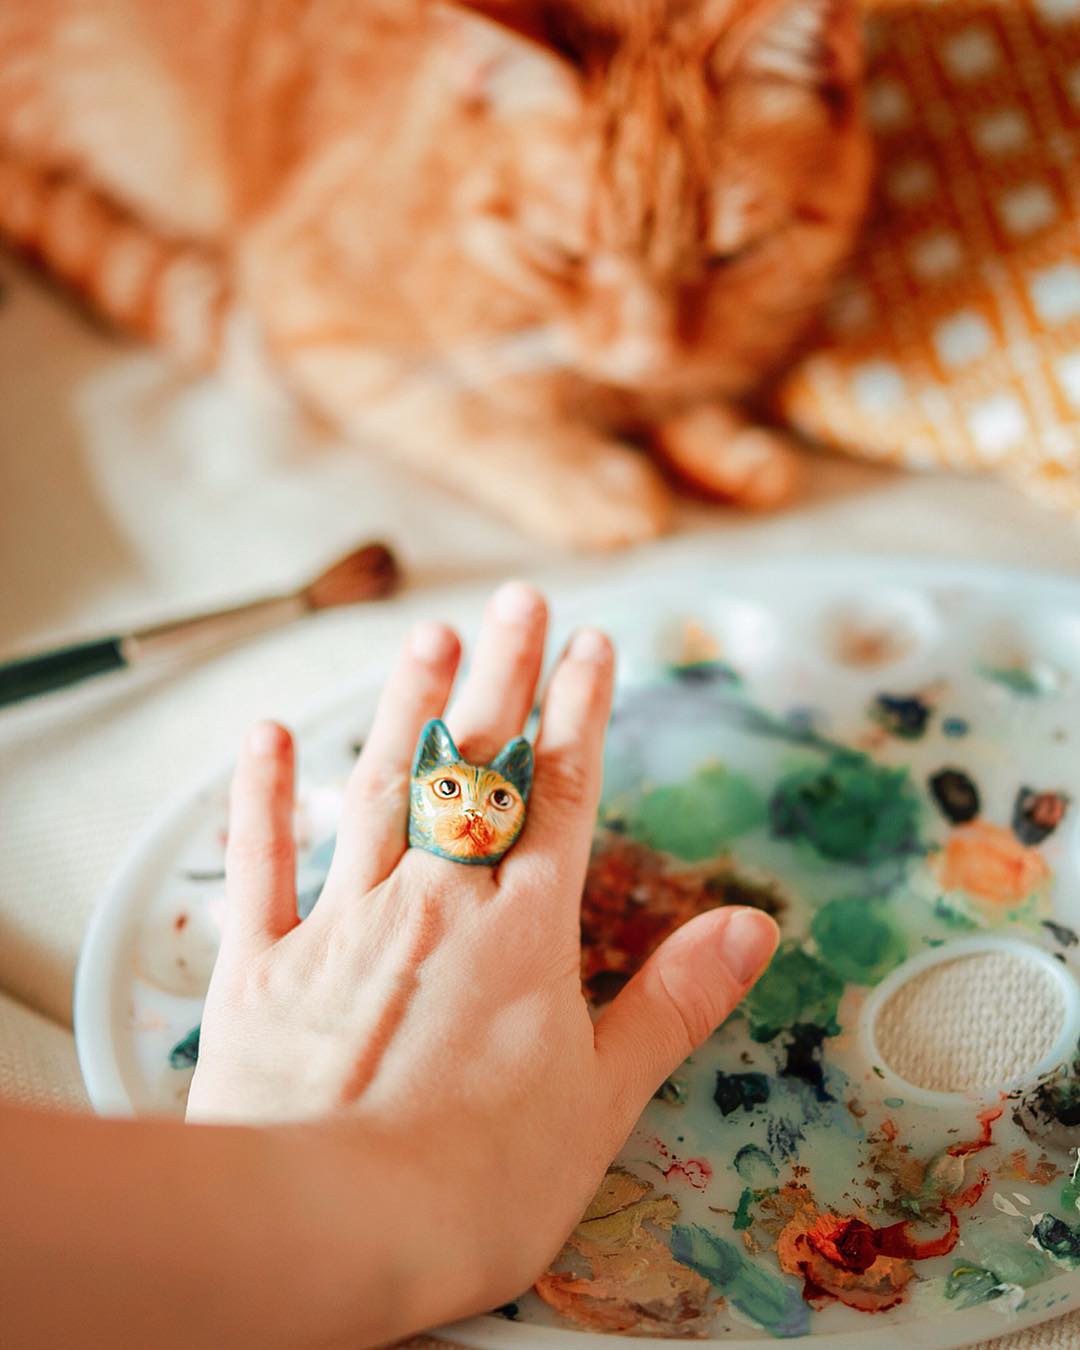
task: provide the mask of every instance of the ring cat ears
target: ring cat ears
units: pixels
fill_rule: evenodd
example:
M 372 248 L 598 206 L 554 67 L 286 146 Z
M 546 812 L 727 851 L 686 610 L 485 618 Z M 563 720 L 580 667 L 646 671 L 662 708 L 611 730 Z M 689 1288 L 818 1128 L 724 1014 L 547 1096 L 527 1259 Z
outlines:
M 467 763 L 458 749 L 445 723 L 439 719 L 431 719 L 422 730 L 412 768 L 413 778 L 426 774 L 437 767 L 463 763 Z M 526 738 L 519 736 L 507 743 L 486 767 L 500 774 L 517 789 L 523 801 L 527 801 L 532 783 L 534 759 L 532 746 Z

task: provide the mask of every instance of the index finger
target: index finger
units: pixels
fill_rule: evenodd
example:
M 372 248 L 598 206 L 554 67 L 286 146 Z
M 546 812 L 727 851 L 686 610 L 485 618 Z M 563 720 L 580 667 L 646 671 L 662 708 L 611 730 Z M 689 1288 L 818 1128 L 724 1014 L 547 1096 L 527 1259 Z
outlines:
M 603 745 L 611 708 L 615 663 L 611 641 L 597 630 L 585 629 L 576 634 L 553 673 L 543 705 L 535 750 L 535 770 L 524 832 L 500 868 L 499 883 L 533 884 L 539 879 L 576 922 L 590 852 L 602 787 Z

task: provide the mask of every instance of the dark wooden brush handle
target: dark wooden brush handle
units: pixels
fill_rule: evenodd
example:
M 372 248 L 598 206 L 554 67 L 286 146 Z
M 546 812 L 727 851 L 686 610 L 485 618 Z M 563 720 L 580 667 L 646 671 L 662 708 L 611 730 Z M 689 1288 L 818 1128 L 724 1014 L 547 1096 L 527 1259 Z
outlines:
M 0 665 L 0 706 L 9 704 L 70 685 L 87 678 L 121 668 L 127 664 L 123 654 L 121 637 L 112 637 L 67 647 Z

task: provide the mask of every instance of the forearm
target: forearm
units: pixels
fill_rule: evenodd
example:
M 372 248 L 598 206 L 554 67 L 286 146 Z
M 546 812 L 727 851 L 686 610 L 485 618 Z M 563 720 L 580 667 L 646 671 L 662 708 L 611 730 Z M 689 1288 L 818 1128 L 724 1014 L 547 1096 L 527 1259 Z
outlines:
M 394 1154 L 353 1124 L 263 1128 L 187 1126 L 165 1121 L 117 1121 L 7 1110 L 0 1117 L 4 1237 L 0 1245 L 0 1341 L 11 1346 L 68 1347 L 74 1344 L 185 1350 L 234 1344 L 261 1350 L 372 1345 L 468 1309 L 477 1295 L 467 1262 L 455 1271 L 452 1243 L 440 1242 L 441 1216 L 425 1209 L 422 1160 Z

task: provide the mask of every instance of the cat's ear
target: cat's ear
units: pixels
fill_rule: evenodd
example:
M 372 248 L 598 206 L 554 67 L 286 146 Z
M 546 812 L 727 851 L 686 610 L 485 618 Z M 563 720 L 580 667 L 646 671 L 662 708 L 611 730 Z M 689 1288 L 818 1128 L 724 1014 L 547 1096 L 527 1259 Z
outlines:
M 463 101 L 472 107 L 516 115 L 573 113 L 579 109 L 584 85 L 582 73 L 590 63 L 591 44 L 575 26 L 571 5 L 529 3 L 525 0 L 454 0 L 441 6 L 444 20 L 456 46 L 453 68 Z
M 850 88 L 858 81 L 862 67 L 862 49 L 857 7 L 853 0 L 776 0 L 773 4 L 762 7 L 716 48 L 712 69 L 721 79 L 739 75 L 779 81 L 821 90 Z
M 507 744 L 490 764 L 490 768 L 499 773 L 517 789 L 523 801 L 527 800 L 532 784 L 534 761 L 533 747 L 527 739 L 519 736 Z
M 586 66 L 599 51 L 610 47 L 611 37 L 602 27 L 588 21 L 587 8 L 580 0 L 452 0 L 453 6 L 483 17 L 507 32 L 511 33 L 579 68 Z
M 418 744 L 412 768 L 413 777 L 420 776 L 439 766 L 455 764 L 461 761 L 461 756 L 444 722 L 438 719 L 432 719 L 423 728 Z

